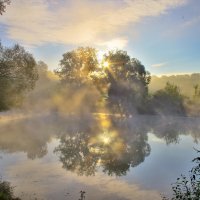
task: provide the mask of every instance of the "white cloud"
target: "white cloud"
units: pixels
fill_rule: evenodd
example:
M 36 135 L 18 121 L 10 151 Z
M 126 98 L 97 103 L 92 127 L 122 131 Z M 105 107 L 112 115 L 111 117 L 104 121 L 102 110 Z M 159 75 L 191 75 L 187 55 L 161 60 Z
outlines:
M 151 67 L 153 67 L 157 68 L 162 67 L 167 65 L 167 62 L 164 62 L 160 63 L 152 64 Z
M 123 38 L 116 38 L 108 41 L 97 43 L 97 45 L 102 46 L 104 46 L 108 48 L 109 49 L 115 49 L 117 48 L 122 49 L 127 45 L 128 41 L 127 39 Z
M 120 0 L 116 2 L 115 0 L 106 1 L 78 0 L 60 0 L 60 4 L 54 2 L 56 1 L 40 0 L 16 0 L 7 8 L 7 12 L 0 19 L 0 23 L 7 25 L 7 37 L 21 42 L 25 44 L 34 45 L 39 45 L 50 42 L 54 43 L 71 44 L 91 44 L 95 45 L 106 43 L 109 45 L 114 38 L 120 41 L 119 44 L 123 46 L 127 44 L 125 32 L 129 29 L 129 25 L 133 25 L 141 20 L 145 17 L 156 16 L 166 13 L 168 9 L 170 9 L 184 4 L 188 0 L 150 0 L 146 1 L 142 0 Z

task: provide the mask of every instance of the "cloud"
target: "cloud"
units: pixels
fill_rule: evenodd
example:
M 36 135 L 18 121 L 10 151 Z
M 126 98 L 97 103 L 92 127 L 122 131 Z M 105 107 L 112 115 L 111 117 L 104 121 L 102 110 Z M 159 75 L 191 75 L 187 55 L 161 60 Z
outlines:
M 167 62 L 164 62 L 160 63 L 152 64 L 151 67 L 153 67 L 157 68 L 162 67 L 167 65 Z
M 165 13 L 170 9 L 185 4 L 187 0 L 150 0 L 146 1 L 140 0 L 117 0 L 119 1 L 111 0 L 107 1 L 77 0 L 60 0 L 60 5 L 51 0 L 16 0 L 7 8 L 7 12 L 0 19 L 0 23 L 6 25 L 7 38 L 8 37 L 27 45 L 40 45 L 46 43 L 50 43 L 73 44 L 77 45 L 86 44 L 100 45 L 104 43 L 109 45 L 113 38 L 120 40 L 119 45 L 126 45 L 126 33 L 130 27 L 140 21 L 145 17 L 154 17 Z
M 99 46 L 105 46 L 109 49 L 113 49 L 117 48 L 122 49 L 127 45 L 128 41 L 127 39 L 123 38 L 116 38 L 108 41 L 97 43 Z
M 125 180 L 114 177 L 108 176 L 100 172 L 95 175 L 97 176 L 79 176 L 73 173 L 64 170 L 59 163 L 51 158 L 49 163 L 44 161 L 35 160 L 31 160 L 18 162 L 14 165 L 7 167 L 7 175 L 12 184 L 16 186 L 15 190 L 17 195 L 19 195 L 23 193 L 29 196 L 32 194 L 36 193 L 39 198 L 50 199 L 47 197 L 52 197 L 56 194 L 56 199 L 62 199 L 66 191 L 72 193 L 77 193 L 84 188 L 86 188 L 86 196 L 90 197 L 95 195 L 94 199 L 101 199 L 108 196 L 112 196 L 114 200 L 115 199 L 140 200 L 146 200 L 148 196 L 148 200 L 160 200 L 160 195 L 158 191 L 151 189 L 147 190 L 141 186 L 133 183 L 129 183 Z

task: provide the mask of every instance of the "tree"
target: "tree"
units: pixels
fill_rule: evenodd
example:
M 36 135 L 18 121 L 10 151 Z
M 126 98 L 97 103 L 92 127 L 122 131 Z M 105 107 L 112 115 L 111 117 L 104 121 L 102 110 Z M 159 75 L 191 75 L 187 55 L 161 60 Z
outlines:
M 155 112 L 158 114 L 165 114 L 169 115 L 170 114 L 183 115 L 185 114 L 184 101 L 184 97 L 181 93 L 179 87 L 175 85 L 168 82 L 167 81 L 165 88 L 158 91 L 153 95 L 152 104 L 154 107 Z
M 150 74 L 145 69 L 144 65 L 141 64 L 141 62 L 134 58 L 130 58 L 127 52 L 119 50 L 114 51 L 110 51 L 108 54 L 104 55 L 104 59 L 100 65 L 98 62 L 96 53 L 98 52 L 93 48 L 88 47 L 84 48 L 82 47 L 75 50 L 68 52 L 63 55 L 63 58 L 60 62 L 60 68 L 55 71 L 61 79 L 62 83 L 69 85 L 75 92 L 74 88 L 80 88 L 86 86 L 96 86 L 96 87 L 108 104 L 108 107 L 114 112 L 128 115 L 140 109 L 141 105 L 143 105 L 148 93 L 148 85 L 150 81 Z
M 96 54 L 97 51 L 93 48 L 89 47 L 81 47 L 74 50 L 63 54 L 63 58 L 60 62 L 60 67 L 54 72 L 59 76 L 61 80 L 61 84 L 60 84 L 58 89 L 59 97 L 59 101 L 55 99 L 55 102 L 60 102 L 59 104 L 66 104 L 68 103 L 70 104 L 68 112 L 72 112 L 85 114 L 87 113 L 96 112 L 96 103 L 100 97 L 99 93 L 94 85 L 92 81 L 91 75 L 95 70 L 98 66 L 98 62 Z M 70 95 L 72 103 L 69 103 L 69 97 Z M 63 105 L 62 108 L 63 111 Z
M 48 66 L 45 62 L 41 61 L 38 61 L 37 63 L 37 67 L 36 65 L 38 72 L 38 76 L 40 81 L 43 80 L 47 80 L 48 78 Z
M 0 101 L 0 109 L 3 110 L 8 109 L 13 106 L 16 106 L 20 105 L 26 92 L 34 88 L 36 80 L 38 79 L 38 73 L 37 71 L 35 59 L 33 57 L 30 53 L 26 52 L 24 48 L 18 45 L 13 46 L 15 47 L 9 48 L 7 48 L 3 47 L 0 43 L 0 92 L 1 96 Z
M 198 84 L 196 84 L 193 86 L 194 90 L 194 98 L 197 99 L 200 97 L 200 88 Z
M 118 112 L 126 114 L 130 114 L 134 112 L 139 110 L 139 108 L 144 101 L 148 93 L 148 85 L 150 82 L 151 76 L 150 78 L 150 73 L 146 71 L 144 65 L 142 65 L 140 61 L 136 59 L 129 56 L 126 51 L 117 50 L 115 51 L 110 51 L 104 58 L 103 62 L 109 65 L 105 68 L 105 72 L 107 76 L 109 86 L 108 91 L 108 101 L 114 110 L 118 110 Z
M 48 69 L 48 65 L 44 62 L 42 61 L 38 61 L 37 65 L 38 71 L 41 71 L 41 73 L 46 73 Z
M 77 49 L 63 54 L 63 58 L 60 62 L 60 68 L 54 71 L 60 77 L 62 82 L 68 84 L 72 86 L 79 87 L 83 85 L 89 81 L 89 76 L 91 72 L 95 71 L 95 70 L 98 66 L 98 62 L 96 54 L 97 51 L 93 48 L 89 47 L 81 47 Z
M 6 5 L 10 4 L 11 1 L 9 0 L 0 0 L 0 15 L 4 14 L 2 13 L 5 12 L 6 6 Z

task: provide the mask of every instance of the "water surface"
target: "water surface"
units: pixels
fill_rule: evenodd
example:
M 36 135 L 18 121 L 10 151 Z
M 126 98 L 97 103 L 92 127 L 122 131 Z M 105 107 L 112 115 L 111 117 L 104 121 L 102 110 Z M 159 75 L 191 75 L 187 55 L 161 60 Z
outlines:
M 180 174 L 187 174 L 192 165 L 191 160 L 197 155 L 192 147 L 199 148 L 198 142 L 200 137 L 200 120 L 196 118 L 145 116 L 133 116 L 127 119 L 122 117 L 105 114 L 81 115 L 66 115 L 55 113 L 47 113 L 45 114 L 18 114 L 10 116 L 10 114 L 1 115 L 0 122 L 0 174 L 4 180 L 10 181 L 15 187 L 15 194 L 23 199 L 66 199 L 78 200 L 80 197 L 80 191 L 85 191 L 85 197 L 89 200 L 98 200 L 102 199 L 115 200 L 147 200 L 145 199 L 154 200 L 161 199 L 160 194 L 170 194 L 170 184 L 173 183 Z

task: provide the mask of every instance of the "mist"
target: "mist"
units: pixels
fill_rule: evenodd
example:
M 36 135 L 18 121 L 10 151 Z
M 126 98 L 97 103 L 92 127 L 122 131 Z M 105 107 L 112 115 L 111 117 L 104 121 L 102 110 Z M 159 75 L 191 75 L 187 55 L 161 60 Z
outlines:
M 98 56 L 99 50 L 92 47 L 80 47 L 64 52 L 57 67 L 54 71 L 50 71 L 48 65 L 42 61 L 38 61 L 23 46 L 4 47 L 0 42 L 0 164 L 0 176 L 2 173 L 2 181 L 0 178 L 0 195 L 8 195 L 11 200 L 16 199 L 14 193 L 20 199 L 44 199 L 59 198 L 63 200 L 67 197 L 84 200 L 88 194 L 88 199 L 92 199 L 96 195 L 95 199 L 99 200 L 103 198 L 108 199 L 130 199 L 143 200 L 150 196 L 152 200 L 163 198 L 160 194 L 166 192 L 170 194 L 169 186 L 177 174 L 189 170 L 190 165 L 184 162 L 192 159 L 194 147 L 198 146 L 200 138 L 200 74 L 155 77 L 150 73 L 140 60 L 129 55 L 127 51 L 116 49 L 106 51 L 99 60 Z M 116 185 L 124 186 L 119 191 Z M 17 185 L 15 191 L 11 184 Z M 97 196 L 93 191 L 97 191 Z

